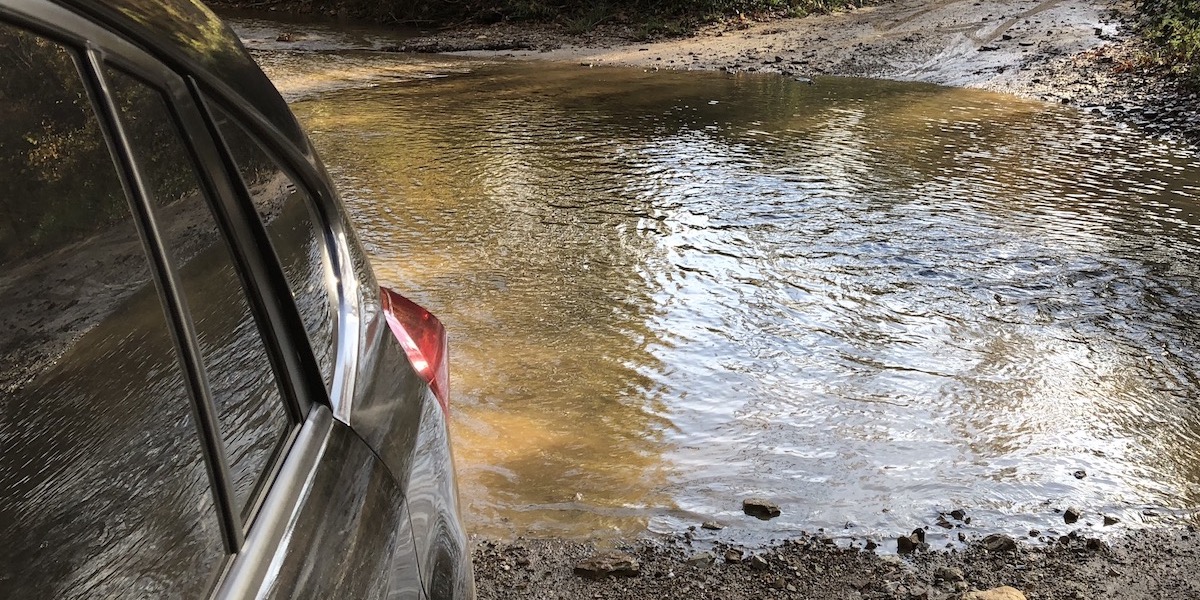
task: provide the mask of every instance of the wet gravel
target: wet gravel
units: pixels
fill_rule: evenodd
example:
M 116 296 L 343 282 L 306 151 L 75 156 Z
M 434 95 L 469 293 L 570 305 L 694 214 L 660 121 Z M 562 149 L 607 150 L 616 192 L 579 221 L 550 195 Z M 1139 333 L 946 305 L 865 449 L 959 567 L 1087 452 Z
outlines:
M 919 549 L 902 557 L 839 544 L 821 536 L 805 536 L 766 548 L 740 548 L 724 545 L 702 548 L 690 546 L 686 539 L 646 540 L 599 547 L 591 543 L 557 540 L 475 541 L 474 561 L 480 599 L 553 598 L 730 600 L 760 598 L 936 600 L 970 598 L 973 591 L 1008 586 L 1030 599 L 1110 598 L 1115 599 L 1200 598 L 1200 543 L 1193 528 L 1134 531 L 1107 542 L 1068 535 L 1061 541 L 1031 546 L 1019 541 L 993 550 L 981 540 L 950 550 Z M 636 575 L 627 571 L 605 576 L 577 573 L 577 567 L 595 555 L 624 554 L 638 566 Z

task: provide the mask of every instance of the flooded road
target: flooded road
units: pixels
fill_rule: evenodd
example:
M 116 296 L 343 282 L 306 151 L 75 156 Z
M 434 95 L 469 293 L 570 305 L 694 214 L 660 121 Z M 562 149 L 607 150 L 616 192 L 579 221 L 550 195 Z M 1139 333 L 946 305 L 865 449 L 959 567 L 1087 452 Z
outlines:
M 1127 528 L 1190 515 L 1200 502 L 1200 324 L 1200 175 L 1196 155 L 1076 111 L 984 92 L 865 80 L 821 79 L 815 86 L 776 76 L 676 73 L 450 59 L 432 62 L 398 56 L 278 53 L 262 56 L 312 136 L 340 187 L 381 279 L 438 313 L 451 333 L 454 430 L 463 503 L 470 529 L 481 534 L 594 537 L 677 530 L 710 518 L 765 539 L 821 529 L 838 538 L 886 535 L 934 523 L 939 513 L 961 508 L 974 518 L 958 532 L 1067 532 L 1060 511 L 1074 505 L 1098 531 L 1105 513 Z M 740 501 L 762 495 L 780 503 L 784 515 L 766 523 L 742 515 Z M 936 546 L 957 533 L 933 527 L 929 538 Z

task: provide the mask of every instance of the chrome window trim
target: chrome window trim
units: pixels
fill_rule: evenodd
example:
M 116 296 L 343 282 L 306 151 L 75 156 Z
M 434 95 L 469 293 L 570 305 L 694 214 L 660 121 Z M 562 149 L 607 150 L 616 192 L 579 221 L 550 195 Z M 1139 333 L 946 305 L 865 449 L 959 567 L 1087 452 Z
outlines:
M 315 218 L 314 223 L 322 228 L 323 254 L 328 258 L 332 280 L 325 283 L 335 302 L 335 352 L 333 380 L 328 400 L 336 419 L 348 424 L 356 382 L 362 309 L 362 290 L 354 270 L 347 225 L 336 208 L 337 196 L 328 184 L 321 165 L 292 142 L 267 119 L 245 102 L 238 100 L 237 94 L 222 82 L 191 79 L 202 105 L 206 100 L 214 102 L 250 134 L 309 197 Z M 213 122 L 211 115 L 205 114 L 209 121 Z M 219 136 L 219 131 L 214 130 L 214 136 Z M 230 155 L 226 147 L 223 152 Z
M 297 436 L 292 451 L 285 460 L 264 502 L 258 519 L 246 539 L 245 543 L 211 597 L 225 599 L 262 597 L 271 587 L 280 568 L 287 544 L 325 452 L 334 423 L 328 408 L 319 404 L 312 410 Z

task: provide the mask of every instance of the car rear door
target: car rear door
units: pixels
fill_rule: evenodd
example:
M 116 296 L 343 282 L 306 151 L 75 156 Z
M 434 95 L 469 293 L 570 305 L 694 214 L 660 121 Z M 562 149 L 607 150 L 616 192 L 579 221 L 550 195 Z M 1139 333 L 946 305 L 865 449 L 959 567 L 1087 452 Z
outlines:
M 7 172 L 0 207 L 11 216 L 0 240 L 14 334 L 5 334 L 0 434 L 0 478 L 8 552 L 0 555 L 0 588 L 17 597 L 166 596 L 378 597 L 388 593 L 389 582 L 419 582 L 415 562 L 402 560 L 412 543 L 400 488 L 360 439 L 331 418 L 328 393 L 336 370 L 336 346 L 306 332 L 328 328 L 326 340 L 337 340 L 336 287 L 325 285 L 327 259 L 319 246 L 294 256 L 287 249 L 308 244 L 314 233 L 294 225 L 305 217 L 287 204 L 296 191 L 283 169 L 249 182 L 237 172 L 230 143 L 215 124 L 218 107 L 205 104 L 194 83 L 100 26 L 52 3 L 0 3 L 0 42 L 7 51 L 0 101 L 23 115 L 0 126 L 0 157 Z M 250 201 L 258 184 L 283 196 L 274 218 L 260 220 Z M 403 595 L 419 596 L 419 584 Z

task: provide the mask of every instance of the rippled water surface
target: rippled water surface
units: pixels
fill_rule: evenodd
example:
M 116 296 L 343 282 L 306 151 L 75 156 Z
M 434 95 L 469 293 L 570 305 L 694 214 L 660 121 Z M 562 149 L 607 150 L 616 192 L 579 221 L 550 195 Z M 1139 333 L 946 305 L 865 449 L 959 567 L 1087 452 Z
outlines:
M 282 57 L 320 82 L 371 64 L 390 73 L 299 101 L 295 106 L 339 183 L 382 279 L 439 313 L 452 333 L 454 425 L 464 504 L 471 527 L 479 533 L 586 536 L 674 529 L 712 518 L 769 536 L 823 528 L 840 537 L 893 533 L 934 522 L 939 512 L 965 507 L 977 532 L 1066 529 L 1055 510 L 1077 505 L 1099 529 L 1099 513 L 1117 516 L 1128 526 L 1191 512 L 1200 500 L 1200 325 L 1200 221 L 1196 197 L 1200 180 L 1194 155 L 1079 112 L 981 92 L 875 81 L 822 79 L 814 86 L 772 76 L 653 72 L 500 62 L 424 63 L 401 57 Z M 740 514 L 741 498 L 766 495 L 783 505 L 783 517 L 762 523 Z

